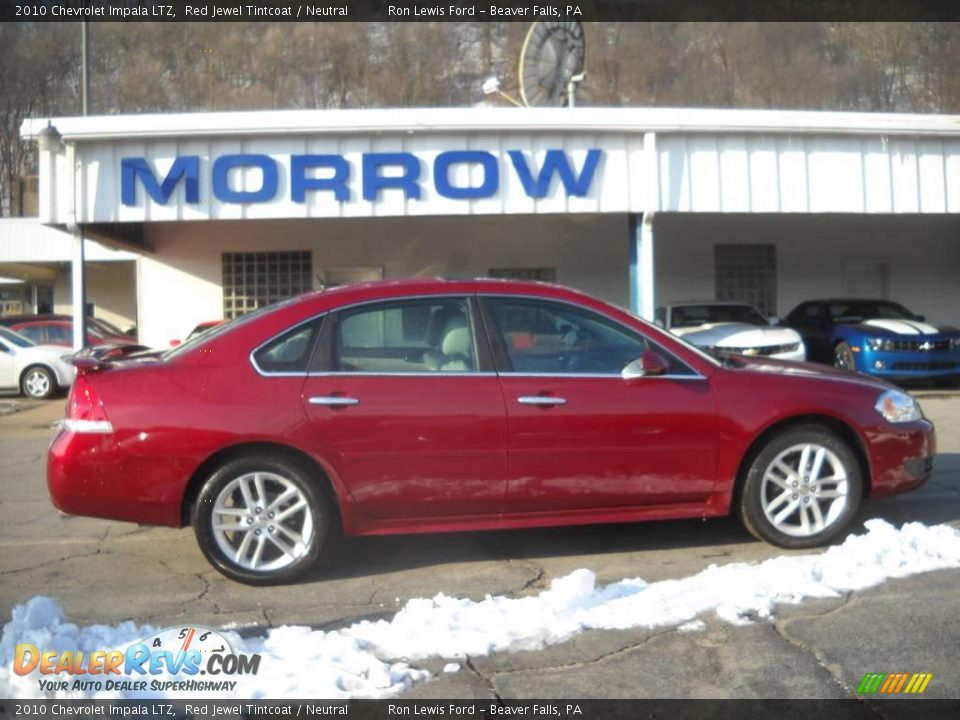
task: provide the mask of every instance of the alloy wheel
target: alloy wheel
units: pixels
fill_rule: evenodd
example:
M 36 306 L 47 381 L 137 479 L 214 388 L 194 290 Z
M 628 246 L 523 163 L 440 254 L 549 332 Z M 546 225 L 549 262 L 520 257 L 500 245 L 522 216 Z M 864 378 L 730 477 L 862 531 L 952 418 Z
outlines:
M 51 388 L 51 381 L 49 375 L 46 371 L 39 369 L 33 369 L 28 372 L 23 383 L 26 394 L 33 398 L 45 398 L 50 394 Z
M 226 484 L 216 497 L 212 512 L 212 531 L 214 539 L 221 552 L 239 567 L 249 571 L 268 572 L 286 568 L 304 556 L 310 549 L 316 530 L 313 510 L 308 499 L 300 488 L 291 480 L 273 472 L 251 472 L 239 476 Z
M 792 537 L 804 538 L 819 534 L 836 523 L 844 513 L 848 503 L 849 485 L 846 469 L 836 454 L 824 445 L 805 443 L 792 446 L 782 451 L 769 463 L 762 477 L 760 501 L 763 513 L 776 530 Z

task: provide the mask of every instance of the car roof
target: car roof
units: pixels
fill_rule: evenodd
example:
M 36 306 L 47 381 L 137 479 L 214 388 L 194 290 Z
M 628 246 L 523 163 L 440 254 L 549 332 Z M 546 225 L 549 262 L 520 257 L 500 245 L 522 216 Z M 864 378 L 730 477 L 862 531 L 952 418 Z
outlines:
M 809 300 L 799 303 L 798 305 L 818 304 L 837 303 L 879 303 L 902 304 L 894 300 L 875 298 L 828 298 L 826 299 Z
M 494 278 L 468 278 L 415 277 L 411 278 L 389 279 L 346 284 L 307 293 L 299 297 L 305 298 L 327 299 L 337 303 L 356 300 L 353 296 L 362 296 L 369 295 L 371 299 L 381 297 L 440 294 L 465 293 L 528 294 L 537 295 L 550 294 L 569 296 L 587 297 L 586 295 L 567 287 L 545 282 Z
M 64 321 L 69 321 L 73 319 L 70 315 L 60 314 L 21 314 L 19 315 L 8 315 L 0 318 L 0 323 L 7 324 L 18 322 Z

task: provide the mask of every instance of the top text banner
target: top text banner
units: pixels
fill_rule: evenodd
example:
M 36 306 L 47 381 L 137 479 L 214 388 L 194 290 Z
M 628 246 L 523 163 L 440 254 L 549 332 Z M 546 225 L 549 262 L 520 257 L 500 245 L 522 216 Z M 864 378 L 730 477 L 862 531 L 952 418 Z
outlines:
M 918 0 L 887 2 L 851 2 L 847 0 L 741 0 L 734 2 L 711 0 L 588 0 L 557 2 L 531 2 L 516 0 L 461 0 L 432 2 L 421 0 L 164 0 L 0 0 L 0 21 L 102 21 L 207 22 L 230 21 L 267 21 L 312 22 L 357 21 L 422 22 L 426 21 L 521 22 L 576 20 L 585 22 L 626 21 L 818 21 L 840 20 L 861 21 L 960 21 L 960 0 Z

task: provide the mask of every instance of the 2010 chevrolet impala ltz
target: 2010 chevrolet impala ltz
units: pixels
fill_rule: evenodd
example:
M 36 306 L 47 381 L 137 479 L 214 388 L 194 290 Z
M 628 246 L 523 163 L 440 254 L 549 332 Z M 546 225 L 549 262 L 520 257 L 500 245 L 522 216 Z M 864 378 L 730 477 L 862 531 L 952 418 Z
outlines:
M 245 583 L 266 584 L 291 580 L 331 551 L 336 534 L 373 535 L 706 517 L 737 513 L 751 534 L 782 547 L 803 548 L 830 542 L 847 528 L 862 499 L 906 491 L 923 483 L 932 471 L 935 430 L 910 396 L 879 380 L 826 367 L 761 358 L 730 357 L 718 362 L 680 339 L 611 305 L 562 287 L 513 281 L 416 279 L 346 286 L 305 295 L 222 324 L 158 358 L 135 361 L 81 360 L 62 426 L 49 451 L 48 482 L 54 505 L 69 513 L 172 526 L 192 524 L 205 557 L 223 574 Z

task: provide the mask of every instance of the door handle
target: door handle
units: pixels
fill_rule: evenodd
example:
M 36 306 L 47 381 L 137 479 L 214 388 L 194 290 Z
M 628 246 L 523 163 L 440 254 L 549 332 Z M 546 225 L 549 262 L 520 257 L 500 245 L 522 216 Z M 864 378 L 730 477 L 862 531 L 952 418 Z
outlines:
M 316 396 L 308 398 L 308 402 L 312 405 L 329 406 L 349 406 L 359 404 L 359 399 L 345 396 Z
M 539 396 L 521 396 L 517 398 L 517 401 L 522 404 L 529 405 L 552 406 L 557 405 L 562 405 L 566 403 L 566 399 L 559 397 L 537 395 Z

